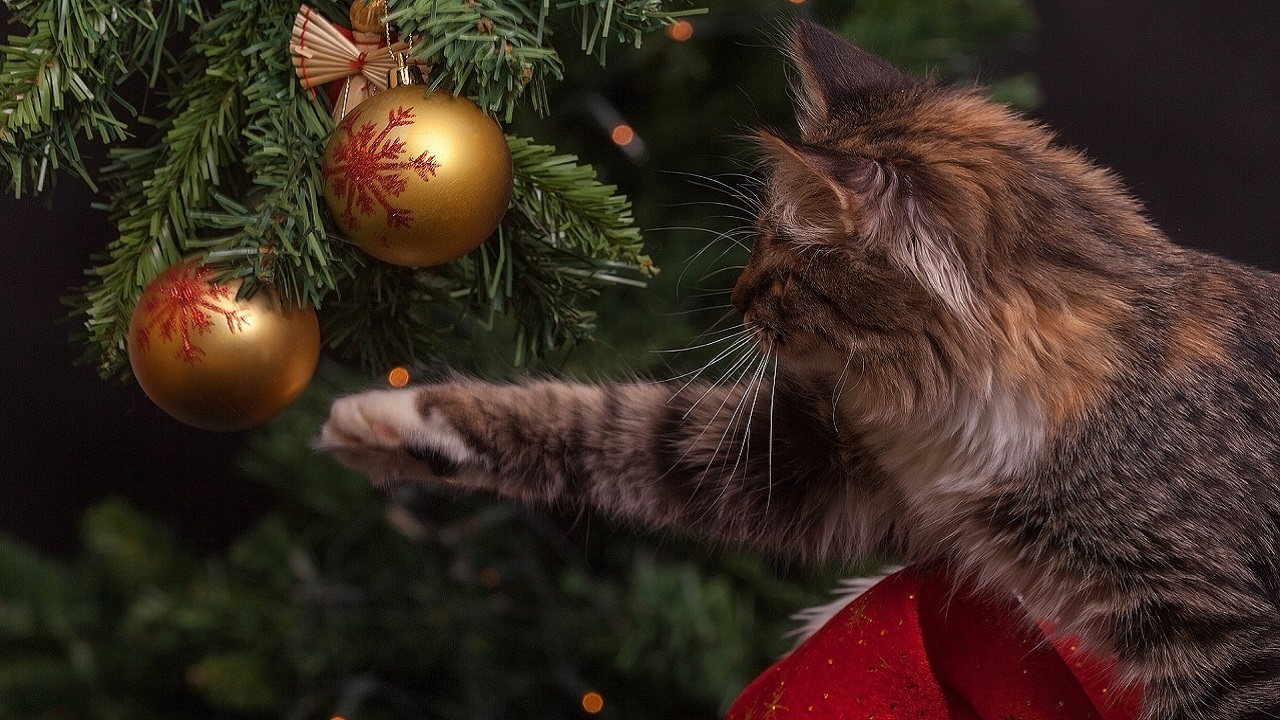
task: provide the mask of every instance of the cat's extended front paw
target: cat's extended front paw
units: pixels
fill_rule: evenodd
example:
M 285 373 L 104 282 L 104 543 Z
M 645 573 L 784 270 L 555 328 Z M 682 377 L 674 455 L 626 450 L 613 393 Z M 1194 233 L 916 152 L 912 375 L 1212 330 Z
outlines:
M 342 463 L 378 481 L 453 479 L 480 467 L 481 459 L 438 409 L 427 406 L 423 401 L 421 388 L 363 392 L 336 400 L 315 444 L 316 448 L 331 454 Z

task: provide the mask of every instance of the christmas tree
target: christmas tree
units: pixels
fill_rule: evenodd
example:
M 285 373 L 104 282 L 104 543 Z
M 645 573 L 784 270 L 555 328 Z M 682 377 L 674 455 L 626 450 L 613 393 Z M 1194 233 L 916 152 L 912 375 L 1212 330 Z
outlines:
M 692 328 L 713 326 L 742 249 L 734 245 L 743 204 L 716 209 L 751 180 L 733 176 L 734 137 L 746 124 L 779 124 L 790 114 L 781 57 L 760 27 L 782 28 L 798 7 L 905 67 L 966 79 L 1029 26 L 1029 13 L 1019 0 L 891 0 L 819 6 L 770 0 L 708 2 L 710 14 L 687 16 L 688 4 L 621 0 L 392 0 L 386 18 L 441 90 L 461 93 L 503 123 L 514 170 L 512 205 L 495 234 L 459 261 L 423 269 L 375 261 L 343 238 L 323 198 L 323 149 L 335 125 L 324 87 L 315 96 L 300 84 L 288 47 L 299 6 L 256 0 L 209 5 L 173 1 L 132 4 L 9 2 L 24 34 L 9 38 L 0 75 L 0 151 L 15 193 L 42 192 L 55 181 L 95 183 L 120 234 L 74 303 L 88 355 L 104 374 L 125 374 L 127 323 L 143 287 L 181 258 L 203 258 L 247 293 L 319 306 L 328 363 L 307 395 L 251 440 L 234 472 L 270 488 L 278 503 L 225 551 L 205 557 L 175 532 L 117 500 L 98 506 L 83 518 L 83 552 L 68 561 L 50 560 L 8 541 L 0 552 L 0 718 L 252 718 L 717 717 L 749 679 L 786 648 L 789 613 L 822 600 L 838 568 L 803 569 L 723 547 L 710 555 L 688 540 L 637 534 L 600 520 L 513 508 L 481 498 L 448 499 L 405 487 L 386 497 L 306 449 L 330 396 L 399 365 L 417 375 L 437 363 L 489 374 L 524 368 L 565 367 L 580 374 L 681 373 L 715 355 L 713 346 L 670 358 L 648 350 L 691 343 Z M 1033 85 L 1016 77 L 994 85 L 1005 99 L 1030 103 Z M 628 201 L 597 177 L 626 188 L 648 232 L 643 246 Z M 318 1 L 315 12 L 335 22 L 347 16 L 347 7 Z
M 477 253 L 430 270 L 379 263 L 343 240 L 323 201 L 322 153 L 334 127 L 326 101 L 298 81 L 298 58 L 316 60 L 295 28 L 301 21 L 296 2 L 250 0 L 205 5 L 189 0 L 154 2 L 12 2 L 9 8 L 28 33 L 10 38 L 0 79 L 0 147 L 7 184 L 19 195 L 48 189 L 61 170 L 104 189 L 103 209 L 120 231 L 76 305 L 87 333 L 87 351 L 105 376 L 124 371 L 128 321 L 143 288 L 178 260 L 194 256 L 217 267 L 221 278 L 241 278 L 238 294 L 247 298 L 263 288 L 289 303 L 323 309 L 327 350 L 380 369 L 436 356 L 446 327 L 505 314 L 515 320 L 519 358 L 537 357 L 585 337 L 591 327 L 588 300 L 620 273 L 638 277 L 653 273 L 625 198 L 595 180 L 591 168 L 530 139 L 507 135 L 515 182 L 510 211 Z M 546 113 L 548 84 L 563 74 L 563 62 L 552 42 L 561 30 L 581 28 L 580 49 L 602 60 L 614 42 L 639 43 L 643 36 L 695 11 L 682 2 L 428 2 L 381 4 L 358 0 L 357 7 L 414 42 L 403 46 L 407 60 L 431 68 L 431 87 L 473 99 L 483 111 L 509 120 L 519 106 Z M 345 18 L 349 8 L 322 1 L 309 16 L 312 36 L 326 17 Z M 80 148 L 88 141 L 104 142 L 110 151 L 105 165 L 92 168 Z M 504 191 L 475 182 L 463 190 L 467 196 Z M 385 194 L 387 182 L 363 183 L 360 190 Z M 146 85 L 140 100 L 125 93 L 132 83 Z M 485 124 L 480 112 L 467 122 Z

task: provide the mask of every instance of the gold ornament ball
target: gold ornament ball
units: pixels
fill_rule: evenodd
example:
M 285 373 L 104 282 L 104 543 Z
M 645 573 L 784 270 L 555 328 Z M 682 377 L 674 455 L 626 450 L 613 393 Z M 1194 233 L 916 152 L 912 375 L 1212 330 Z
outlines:
M 470 100 L 437 90 L 425 96 L 425 86 L 407 83 L 379 93 L 359 104 L 342 120 L 327 143 L 323 165 L 323 190 L 327 204 L 345 236 L 371 255 L 386 262 L 409 267 L 433 266 L 452 261 L 478 247 L 497 227 L 511 199 L 513 176 L 511 155 L 501 127 Z
M 386 0 L 353 0 L 349 9 L 349 18 L 353 30 L 360 32 L 381 34 L 384 29 L 382 20 L 388 13 Z
M 213 270 L 185 260 L 165 270 L 145 288 L 129 321 L 128 354 L 133 372 L 146 395 L 165 412 L 184 423 L 207 430 L 230 431 L 246 429 L 266 422 L 292 403 L 310 382 L 319 358 L 320 334 L 315 310 L 282 305 L 270 288 L 264 288 L 245 301 L 235 299 L 241 280 L 212 283 Z

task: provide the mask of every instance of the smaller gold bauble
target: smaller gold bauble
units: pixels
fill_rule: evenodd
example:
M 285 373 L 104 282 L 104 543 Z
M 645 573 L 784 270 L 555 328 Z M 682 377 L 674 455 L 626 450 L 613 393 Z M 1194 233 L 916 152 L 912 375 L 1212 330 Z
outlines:
M 212 269 L 184 260 L 165 270 L 145 288 L 129 321 L 128 352 L 133 373 L 149 398 L 166 413 L 189 425 L 208 430 L 226 431 L 243 430 L 266 422 L 292 403 L 310 382 L 319 358 L 320 334 L 315 310 L 282 305 L 274 293 L 265 287 L 247 300 L 235 299 L 241 280 L 211 283 Z
M 424 96 L 425 86 L 406 84 L 378 93 L 352 110 L 335 129 L 326 147 L 323 165 L 323 190 L 328 206 L 345 236 L 369 254 L 390 263 L 412 268 L 447 263 L 475 249 L 497 228 L 512 196 L 513 169 L 510 152 L 500 125 L 469 100 L 438 90 Z

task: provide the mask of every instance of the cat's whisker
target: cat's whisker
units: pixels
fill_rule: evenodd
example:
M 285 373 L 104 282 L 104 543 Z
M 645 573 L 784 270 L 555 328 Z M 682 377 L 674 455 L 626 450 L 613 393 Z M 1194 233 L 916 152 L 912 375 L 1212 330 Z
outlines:
M 758 385 L 761 379 L 768 360 L 767 356 L 757 356 L 759 362 L 746 372 L 739 381 L 749 375 L 750 379 L 739 397 L 738 403 L 730 417 L 728 423 L 729 429 L 733 429 L 733 435 L 730 439 L 731 443 L 737 435 L 737 425 L 745 419 L 745 430 L 744 441 L 739 451 L 738 456 L 730 473 L 735 472 L 742 459 L 742 453 L 749 450 L 748 439 L 750 435 L 751 426 L 750 419 L 754 412 L 755 399 L 758 395 Z M 742 412 L 743 408 L 747 406 L 747 397 L 752 394 L 751 409 L 747 414 Z M 715 454 L 719 455 L 719 445 Z M 722 469 L 722 479 L 724 474 Z
M 707 325 L 707 329 L 696 336 L 692 339 L 693 346 L 680 349 L 664 351 L 651 351 L 662 355 L 694 350 L 712 346 L 718 343 L 729 343 L 734 344 L 741 339 L 738 335 L 745 335 L 746 331 L 742 325 L 736 322 L 728 327 L 718 327 L 725 321 L 736 316 L 736 311 L 727 306 L 719 306 L 727 309 L 717 319 Z M 663 382 L 670 382 L 701 373 L 719 361 L 724 351 L 717 355 L 697 369 L 667 377 Z M 722 335 L 718 339 L 702 344 L 698 343 L 715 335 Z
M 682 420 L 687 420 L 690 416 L 712 393 L 726 385 L 723 379 L 717 383 L 709 385 L 690 405 L 682 415 Z M 735 372 L 739 372 L 737 378 L 727 385 L 731 388 L 736 388 L 749 371 L 748 361 L 751 355 L 747 353 L 736 361 L 729 372 L 724 373 L 726 377 Z M 720 406 L 710 415 L 715 418 L 720 412 L 729 398 L 727 394 Z M 705 434 L 707 428 L 705 427 L 699 434 L 699 439 Z M 679 395 L 679 391 L 672 396 L 672 400 Z
M 728 228 L 717 228 L 704 225 L 682 225 L 660 226 L 649 231 L 670 232 L 689 232 L 704 235 L 739 234 L 747 234 L 755 231 L 754 225 L 756 218 L 745 216 L 721 215 L 700 218 L 703 222 L 708 219 L 729 219 L 740 220 L 742 224 L 736 224 Z
M 721 304 L 719 305 L 709 306 L 703 310 L 721 309 L 725 311 L 712 322 L 708 325 L 706 330 L 699 334 L 699 338 L 713 331 L 719 332 L 726 331 L 737 331 L 746 332 L 746 329 L 740 321 L 737 310 L 730 304 Z M 722 330 L 717 330 L 717 327 L 727 320 L 732 320 L 733 324 L 729 327 Z
M 750 361 L 754 354 L 749 348 L 730 368 L 725 374 L 728 375 L 737 372 L 738 368 L 743 368 L 742 373 L 735 382 L 732 387 L 736 387 L 747 374 L 750 367 Z M 694 411 L 709 394 L 717 388 L 717 384 L 712 384 L 708 388 L 689 408 L 684 415 L 685 420 Z
M 727 266 L 704 274 L 701 279 L 703 281 L 709 280 L 723 273 L 730 272 L 741 272 L 746 267 L 743 265 L 734 265 L 732 266 Z
M 855 353 L 851 351 L 833 389 L 831 401 L 832 423 L 834 429 L 839 433 L 839 425 L 838 412 L 841 399 L 843 395 L 844 388 Z
M 700 344 L 677 348 L 661 350 L 654 350 L 649 352 L 661 354 L 670 354 L 686 352 L 711 346 L 725 341 L 727 337 L 735 333 L 745 333 L 745 329 L 740 328 L 726 328 L 715 332 L 725 336 L 721 337 Z M 703 333 L 704 336 L 709 333 Z
M 729 451 L 732 451 L 733 444 L 738 441 L 738 428 L 740 424 L 744 428 L 733 466 L 727 469 L 722 467 L 720 475 L 721 489 L 717 503 L 723 498 L 739 468 L 750 466 L 750 444 L 752 424 L 759 395 L 768 366 L 769 355 L 760 356 L 760 361 L 751 372 L 751 376 L 728 423 L 726 430 L 712 457 L 719 456 L 727 435 L 729 443 Z M 752 397 L 749 406 L 747 402 L 748 394 Z M 745 486 L 746 477 L 741 479 Z
M 701 175 L 676 171 L 664 171 L 693 181 L 690 184 L 724 194 L 749 205 L 750 209 L 758 211 L 762 204 L 762 200 L 758 192 L 765 187 L 763 178 L 742 173 L 727 173 L 724 177 L 733 177 L 746 182 L 730 183 L 718 177 Z
M 727 255 L 734 250 L 732 246 L 727 246 L 708 264 L 713 267 L 724 260 Z M 712 276 L 720 271 L 709 272 L 704 270 L 698 281 L 700 285 L 706 282 Z M 683 284 L 686 274 L 692 265 L 685 266 L 682 270 L 677 280 L 677 287 Z M 740 270 L 745 266 L 741 265 L 730 266 L 731 269 Z M 699 251 L 695 257 L 699 256 L 711 246 L 709 246 Z
M 707 231 L 714 235 L 713 239 L 692 255 L 685 264 L 685 271 L 705 253 L 716 246 L 728 241 L 727 245 L 721 253 L 713 262 L 720 260 L 735 247 L 749 252 L 749 246 L 743 239 L 753 237 L 755 231 L 752 227 L 737 227 L 720 231 Z
M 713 451 L 709 455 L 706 466 L 702 473 L 702 478 L 709 476 L 713 466 L 722 455 L 722 451 L 727 441 L 732 445 L 737 436 L 739 414 L 744 403 L 747 390 L 743 390 L 738 396 L 738 400 Z M 721 485 L 720 493 L 717 497 L 717 503 L 721 500 L 729 484 L 725 482 L 726 464 L 722 462 L 717 480 Z M 727 393 L 724 400 L 711 417 L 719 418 L 725 407 L 734 393 Z M 736 380 L 733 386 L 735 390 L 750 372 L 749 368 Z M 709 423 L 699 437 L 699 441 L 710 427 Z M 737 461 L 733 467 L 736 472 Z M 708 505 L 708 513 L 712 506 Z
M 710 305 L 668 312 L 663 315 L 667 317 L 676 317 L 699 314 L 714 310 L 732 310 L 732 306 L 729 302 L 720 304 Z M 725 295 L 726 291 L 709 291 L 705 293 L 689 296 L 696 299 L 700 298 L 702 299 Z M 724 315 L 730 315 L 735 313 L 728 312 Z M 723 316 L 720 321 L 724 320 Z
M 690 496 L 689 502 L 695 497 L 703 482 L 707 478 L 723 444 L 725 438 L 732 429 L 736 437 L 736 423 L 733 419 L 738 415 L 736 408 L 714 451 L 709 455 L 706 467 L 699 476 L 693 492 Z M 750 371 L 751 366 L 747 361 L 751 358 L 751 353 L 746 353 L 735 364 L 735 368 L 741 366 L 743 370 L 734 380 L 724 398 L 717 409 L 709 416 L 718 419 L 734 394 L 733 390 L 737 388 Z M 706 434 L 712 428 L 709 421 L 701 430 L 696 440 L 688 446 L 685 453 L 681 455 L 680 461 L 684 460 L 691 451 L 701 443 Z M 723 386 L 715 383 L 691 406 L 690 411 L 699 404 L 713 391 Z M 746 395 L 740 396 L 738 408 L 741 408 L 741 397 Z M 720 477 L 723 479 L 723 469 Z M 684 418 L 688 417 L 687 411 Z M 732 371 L 725 375 L 731 375 Z
M 725 238 L 732 238 L 728 231 L 718 234 L 715 240 L 701 248 L 689 258 L 677 279 L 676 285 L 678 289 L 683 283 L 687 272 L 704 254 Z M 731 243 L 724 248 L 709 264 L 714 265 L 724 259 L 727 254 L 733 251 L 735 246 L 741 249 L 748 250 L 750 249 L 738 239 L 732 239 Z
M 747 337 L 748 331 L 740 321 L 736 310 L 730 306 L 718 306 L 725 309 L 723 313 L 713 321 L 707 325 L 707 329 L 698 335 L 693 342 L 697 342 L 713 333 L 724 333 L 721 342 L 730 342 L 737 339 L 739 333 Z M 724 325 L 727 321 L 729 325 Z
M 709 189 L 726 189 L 731 190 L 736 189 L 740 186 L 725 181 L 720 178 L 729 177 L 742 179 L 748 184 L 758 186 L 764 186 L 764 179 L 754 174 L 737 172 L 719 173 L 715 175 L 704 175 L 687 171 L 663 169 L 659 173 L 701 182 L 690 183 Z
M 691 299 L 699 299 L 704 300 L 718 298 L 723 298 L 729 295 L 731 291 L 726 288 L 724 289 L 708 289 L 707 291 L 686 296 Z M 682 314 L 690 314 L 699 313 L 709 310 L 732 310 L 732 303 L 718 303 L 720 304 L 710 305 L 703 307 L 694 308 L 679 312 Z
M 754 222 L 755 218 L 753 215 L 754 210 L 741 207 L 731 202 L 703 200 L 699 200 L 672 204 L 668 207 L 678 208 L 699 207 L 717 207 L 740 211 L 730 215 L 717 215 L 709 216 L 710 219 L 734 219 Z
M 754 206 L 744 205 L 741 200 L 732 198 L 728 201 L 718 200 L 701 200 L 682 202 L 673 202 L 667 206 L 672 209 L 711 208 L 720 209 L 711 214 L 706 210 L 701 211 L 699 222 L 705 222 L 709 219 L 731 219 L 745 224 L 754 225 L 760 214 L 760 209 Z M 709 231 L 713 228 L 703 228 Z
M 749 441 L 751 426 L 751 421 L 754 417 L 756 408 L 763 385 L 770 359 L 770 355 L 766 353 L 761 356 L 759 364 L 751 382 L 748 386 L 748 390 L 752 395 L 750 407 L 744 417 L 746 421 L 746 432 L 744 438 L 743 449 L 739 456 L 745 459 L 749 459 L 750 448 Z
M 753 341 L 749 334 L 744 329 L 742 336 L 734 340 L 728 347 L 721 351 L 699 369 L 673 379 L 677 380 L 683 377 L 689 377 L 688 381 L 673 394 L 678 395 L 710 368 L 731 355 L 740 351 L 744 351 L 744 357 L 750 357 L 750 347 Z M 731 370 L 743 361 L 740 359 L 731 366 Z
M 770 389 L 769 422 L 768 452 L 767 463 L 767 492 L 765 508 L 765 514 L 767 515 L 771 503 L 773 483 L 773 457 L 775 421 L 778 368 L 779 363 L 777 354 L 773 352 L 771 344 L 766 350 L 767 356 L 773 356 L 773 370 Z

